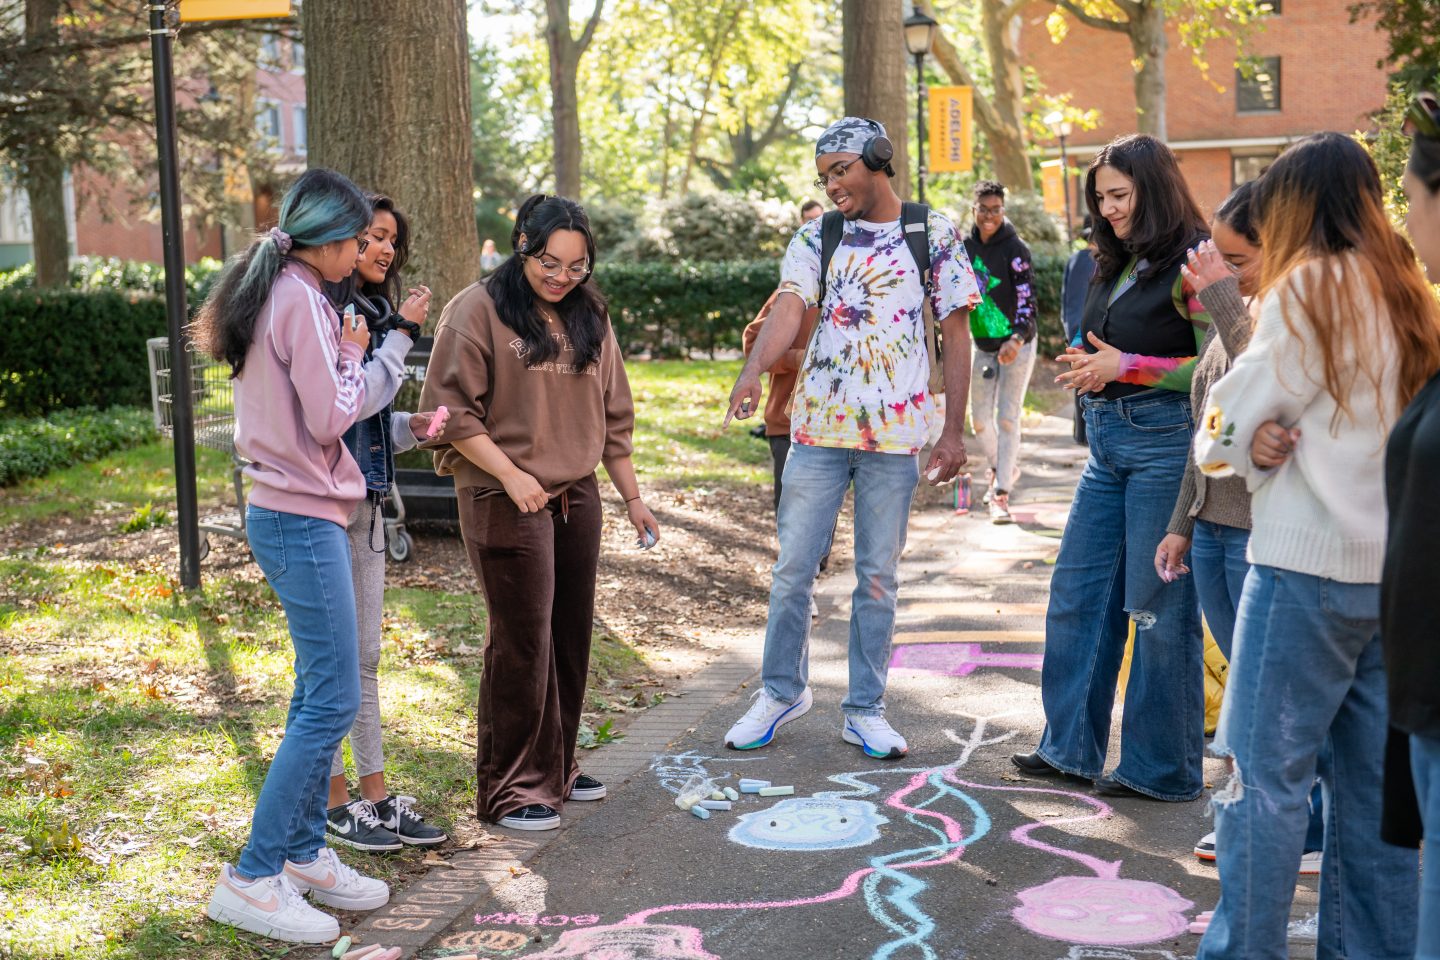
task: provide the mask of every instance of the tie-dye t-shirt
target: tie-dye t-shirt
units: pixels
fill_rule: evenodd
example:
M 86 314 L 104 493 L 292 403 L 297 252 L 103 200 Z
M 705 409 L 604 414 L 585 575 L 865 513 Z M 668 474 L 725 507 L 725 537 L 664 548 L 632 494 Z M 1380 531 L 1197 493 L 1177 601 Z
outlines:
M 845 222 L 842 241 L 831 259 L 817 333 L 808 350 L 791 406 L 792 441 L 799 444 L 914 455 L 926 445 L 935 403 L 928 389 L 929 361 L 924 337 L 921 276 L 903 237 L 900 220 L 880 224 L 859 220 Z M 980 293 L 961 239 L 949 219 L 931 210 L 928 223 L 932 280 L 932 307 L 937 320 L 980 301 Z M 821 218 L 802 226 L 790 243 L 783 263 L 780 291 L 799 295 L 808 307 L 816 305 L 820 287 Z

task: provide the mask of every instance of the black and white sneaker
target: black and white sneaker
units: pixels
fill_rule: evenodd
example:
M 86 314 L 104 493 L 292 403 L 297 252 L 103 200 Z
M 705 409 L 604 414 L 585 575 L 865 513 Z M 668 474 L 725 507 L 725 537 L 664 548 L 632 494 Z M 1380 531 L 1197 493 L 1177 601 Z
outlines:
M 580 801 L 597 801 L 603 799 L 608 794 L 605 785 L 594 778 L 584 774 L 580 774 L 574 784 L 568 797 L 569 800 Z
M 499 826 L 517 830 L 534 831 L 543 831 L 559 828 L 561 821 L 560 815 L 555 809 L 543 804 L 531 804 L 518 809 L 500 819 Z
M 356 849 L 372 852 L 385 852 L 401 850 L 404 845 L 399 837 L 381 822 L 372 803 L 364 799 L 356 799 L 344 805 L 328 809 L 326 815 L 328 836 L 338 842 Z
M 403 844 L 427 846 L 442 843 L 449 838 L 443 831 L 424 822 L 423 817 L 416 813 L 411 805 L 416 802 L 414 797 L 399 795 L 390 795 L 375 805 L 376 815 L 384 827 L 394 833 Z

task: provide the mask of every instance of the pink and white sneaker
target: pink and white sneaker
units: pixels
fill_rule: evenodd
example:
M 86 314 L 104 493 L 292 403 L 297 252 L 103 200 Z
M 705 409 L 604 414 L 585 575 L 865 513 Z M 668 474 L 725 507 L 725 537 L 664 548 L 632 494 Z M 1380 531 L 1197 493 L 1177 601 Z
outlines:
M 378 908 L 388 902 L 390 893 L 388 885 L 382 880 L 364 877 L 340 861 L 334 850 L 324 846 L 315 860 L 305 865 L 287 861 L 283 873 L 299 892 L 310 894 L 314 900 L 325 905 L 347 910 L 368 910 Z
M 224 864 L 206 912 L 212 920 L 272 939 L 296 943 L 324 943 L 335 940 L 339 935 L 338 920 L 312 907 L 283 873 L 246 882 L 237 877 L 229 864 Z

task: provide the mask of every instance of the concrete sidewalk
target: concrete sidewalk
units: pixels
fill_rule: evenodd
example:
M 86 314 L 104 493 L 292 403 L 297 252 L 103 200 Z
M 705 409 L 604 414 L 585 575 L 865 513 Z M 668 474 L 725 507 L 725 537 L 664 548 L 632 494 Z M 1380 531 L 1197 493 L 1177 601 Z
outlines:
M 435 867 L 352 933 L 359 943 L 380 942 L 426 958 L 459 954 L 603 960 L 731 960 L 777 956 L 804 958 L 991 958 L 1176 960 L 1193 956 L 1199 938 L 1184 931 L 1190 917 L 1215 905 L 1217 872 L 1193 857 L 1193 843 L 1211 828 L 1203 800 L 1182 804 L 1100 799 L 1073 785 L 1022 778 L 1008 755 L 1034 746 L 1043 723 L 1038 688 L 1046 598 L 1052 563 L 1084 453 L 1069 441 L 1070 421 L 1048 418 L 1028 432 L 1012 527 L 938 507 L 916 508 L 902 565 L 901 605 L 889 684 L 887 717 L 910 739 L 911 755 L 901 762 L 873 761 L 839 738 L 853 572 L 844 568 L 822 580 L 810 663 L 816 707 L 766 749 L 741 754 L 722 747 L 720 738 L 753 693 L 762 642 L 761 631 L 715 661 L 677 696 L 635 718 L 622 741 L 587 755 L 586 769 L 611 787 L 605 802 L 566 805 L 564 829 L 546 834 L 511 834 Z M 796 787 L 794 797 L 742 797 L 734 809 L 702 822 L 673 805 L 678 784 L 695 772 L 732 784 L 745 775 Z M 1314 909 L 1314 883 L 1297 890 L 1296 917 Z M 1211 781 L 1224 775 L 1220 761 L 1206 762 Z M 1314 956 L 1313 949 L 1298 945 L 1292 956 Z

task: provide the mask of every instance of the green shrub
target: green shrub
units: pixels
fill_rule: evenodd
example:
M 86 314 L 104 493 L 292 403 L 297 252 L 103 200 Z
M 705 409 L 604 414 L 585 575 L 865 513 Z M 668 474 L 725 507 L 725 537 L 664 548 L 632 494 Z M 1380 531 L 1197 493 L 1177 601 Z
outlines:
M 1037 349 L 1040 357 L 1053 357 L 1063 352 L 1065 341 L 1061 310 L 1061 295 L 1065 265 L 1068 259 L 1068 254 L 1032 252 L 1032 278 L 1036 298 L 1038 331 L 1037 336 Z
M 690 194 L 650 204 L 631 228 L 629 238 L 613 248 L 600 247 L 600 257 L 611 262 L 670 260 L 727 261 L 750 261 L 781 254 L 800 224 L 798 206 L 785 201 L 726 193 L 700 195 Z M 626 228 L 608 212 L 601 218 L 607 222 L 607 234 Z
M 115 407 L 104 411 L 88 408 L 59 411 L 46 418 L 0 418 L 0 486 L 7 486 L 27 478 L 41 476 L 56 468 L 94 460 L 113 452 L 153 440 L 157 436 L 149 408 Z
M 131 261 L 114 258 L 86 256 L 71 259 L 69 289 L 84 292 L 106 290 L 163 295 L 165 291 L 164 268 L 159 264 L 142 261 Z M 223 265 L 218 259 L 204 258 L 197 263 L 186 267 L 187 303 L 192 314 L 203 300 Z M 16 269 L 0 273 L 0 291 L 34 288 L 34 264 L 26 264 Z
M 611 319 L 624 354 L 648 351 L 653 358 L 683 357 L 696 350 L 713 356 L 718 349 L 739 349 L 742 331 L 779 284 L 779 260 L 749 262 L 703 262 L 671 261 L 601 264 L 595 279 L 610 301 Z
M 147 405 L 150 395 L 146 340 L 166 334 L 165 302 L 154 295 L 112 292 L 34 291 L 22 290 L 0 291 L 0 322 L 5 330 L 4 368 L 0 370 L 0 414 L 11 416 L 37 416 L 56 409 L 82 406 Z

